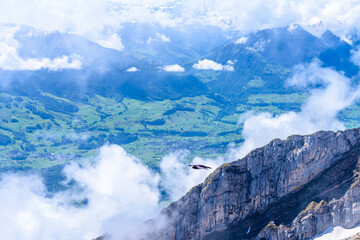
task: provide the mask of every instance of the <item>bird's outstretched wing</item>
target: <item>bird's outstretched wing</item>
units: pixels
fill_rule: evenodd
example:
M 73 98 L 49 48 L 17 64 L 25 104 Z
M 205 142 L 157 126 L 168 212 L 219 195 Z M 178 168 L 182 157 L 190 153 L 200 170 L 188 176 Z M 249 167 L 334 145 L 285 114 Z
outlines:
M 207 170 L 212 169 L 211 167 L 199 164 L 195 164 L 197 165 L 188 165 L 194 169 L 201 170 L 199 169 L 203 169 Z

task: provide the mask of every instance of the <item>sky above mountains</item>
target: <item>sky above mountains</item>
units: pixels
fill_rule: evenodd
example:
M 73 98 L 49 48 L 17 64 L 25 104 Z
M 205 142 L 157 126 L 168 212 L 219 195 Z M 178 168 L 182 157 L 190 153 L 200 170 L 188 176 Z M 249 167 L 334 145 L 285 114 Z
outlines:
M 137 23 L 156 23 L 164 27 L 181 28 L 188 25 L 196 26 L 201 25 L 217 26 L 226 29 L 235 29 L 245 33 L 258 29 L 287 26 L 292 23 L 297 23 L 303 26 L 309 26 L 308 30 L 315 32 L 329 29 L 346 40 L 350 31 L 354 31 L 355 24 L 360 21 L 358 13 L 360 9 L 360 2 L 356 0 L 347 0 L 343 1 L 327 0 L 314 1 L 306 0 L 292 1 L 278 0 L 274 1 L 256 0 L 251 2 L 235 0 L 199 0 L 195 1 L 183 0 L 141 1 L 117 0 L 109 1 L 99 0 L 55 1 L 33 0 L 28 1 L 20 0 L 10 2 L 2 0 L 0 4 L 0 23 L 12 23 L 29 25 L 44 31 L 56 31 L 81 35 L 106 47 L 120 50 L 124 49 L 119 31 L 123 28 L 123 24 L 128 22 Z M 165 35 L 158 35 L 161 40 L 172 41 Z

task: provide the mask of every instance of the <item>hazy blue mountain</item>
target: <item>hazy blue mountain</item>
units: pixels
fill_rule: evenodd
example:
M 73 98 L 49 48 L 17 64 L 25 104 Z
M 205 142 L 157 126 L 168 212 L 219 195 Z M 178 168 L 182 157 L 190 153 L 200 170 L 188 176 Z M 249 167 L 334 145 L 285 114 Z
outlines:
M 279 28 L 260 30 L 234 39 L 236 32 L 226 31 L 213 27 L 200 27 L 192 26 L 182 29 L 165 28 L 157 25 L 127 23 L 119 34 L 125 47 L 124 52 L 106 48 L 79 36 L 57 32 L 46 33 L 24 26 L 15 34 L 15 39 L 20 43 L 18 51 L 22 58 L 52 58 L 75 54 L 81 57 L 84 66 L 79 70 L 50 71 L 46 70 L 30 71 L 1 71 L 2 77 L 17 83 L 12 85 L 6 91 L 18 94 L 36 94 L 36 89 L 54 94 L 72 98 L 96 93 L 104 96 L 127 97 L 143 100 L 177 99 L 185 96 L 208 95 L 219 94 L 236 102 L 246 100 L 248 96 L 255 92 L 260 93 L 276 92 L 281 93 L 290 91 L 284 87 L 284 80 L 290 76 L 292 67 L 300 63 L 309 62 L 316 58 L 320 59 L 324 65 L 345 72 L 349 77 L 357 74 L 359 70 L 350 60 L 351 51 L 355 48 L 328 31 L 319 38 L 311 34 L 298 25 L 292 25 L 286 28 Z M 192 67 L 197 61 L 206 58 L 226 66 L 230 60 L 235 71 L 220 71 L 198 70 Z M 185 67 L 186 72 L 166 72 L 160 67 L 176 63 Z M 125 71 L 133 66 L 140 71 L 132 72 Z
M 69 56 L 74 55 L 79 55 L 84 66 L 83 68 L 91 68 L 99 71 L 103 71 L 115 68 L 125 70 L 135 65 L 140 65 L 144 67 L 151 65 L 156 65 L 155 61 L 150 60 L 143 56 L 126 51 L 119 51 L 112 49 L 103 47 L 98 44 L 78 35 L 55 32 L 43 32 L 26 26 L 22 26 L 15 34 L 14 39 L 19 42 L 18 55 L 23 58 L 48 58 L 53 59 L 65 55 Z
M 28 70 L 24 71 L 12 71 L 0 70 L 2 79 L 13 83 L 2 90 L 11 93 L 25 95 L 38 95 L 39 91 L 42 91 L 69 98 L 83 98 L 84 95 L 99 94 L 104 96 L 121 97 L 125 96 L 132 98 L 144 100 L 151 99 L 178 98 L 186 96 L 192 96 L 204 93 L 206 87 L 194 77 L 181 74 L 175 74 L 164 72 L 161 68 L 161 64 L 142 55 L 128 51 L 118 51 L 103 47 L 80 36 L 55 32 L 48 33 L 40 32 L 28 27 L 24 26 L 17 32 L 14 37 L 19 43 L 18 55 L 23 58 L 47 58 L 52 59 L 66 55 L 77 55 L 81 58 L 82 65 L 82 69 L 64 69 L 59 71 L 41 70 L 32 71 Z M 132 67 L 136 67 L 139 71 L 135 72 L 127 72 L 126 70 Z
M 351 54 L 355 47 L 342 40 L 331 32 L 327 31 L 319 38 L 311 34 L 298 25 L 292 25 L 286 28 L 278 28 L 261 30 L 245 35 L 226 44 L 212 49 L 208 54 L 197 59 L 186 65 L 189 68 L 200 59 L 209 59 L 226 66 L 229 60 L 233 62 L 234 71 L 205 71 L 192 70 L 192 72 L 202 80 L 209 88 L 213 92 L 218 93 L 230 99 L 238 101 L 244 101 L 250 95 L 254 93 L 266 93 L 277 92 L 281 93 L 290 92 L 293 90 L 284 88 L 284 82 L 291 74 L 292 68 L 297 64 L 310 62 L 315 59 L 320 59 L 324 67 L 332 67 L 338 71 L 342 71 L 348 76 L 353 76 L 359 73 L 359 67 L 355 65 L 351 62 Z
M 287 68 L 255 51 L 240 47 L 232 42 L 224 46 L 216 48 L 205 57 L 221 64 L 226 65 L 229 60 L 234 62 L 233 67 L 235 71 L 220 71 L 216 73 L 216 77 L 210 78 L 206 74 L 207 69 L 194 75 L 200 76 L 212 92 L 220 94 L 230 99 L 238 101 L 242 101 L 246 100 L 247 96 L 255 92 L 259 93 L 264 92 L 284 92 L 284 81 L 289 76 L 290 72 Z
M 278 28 L 261 30 L 251 33 L 233 41 L 232 42 L 234 49 L 245 49 L 256 52 L 269 59 L 285 67 L 290 68 L 295 65 L 300 63 L 312 61 L 314 58 L 318 58 L 323 61 L 326 65 L 334 67 L 340 67 L 341 63 L 340 62 L 330 62 L 329 57 L 327 57 L 327 53 L 332 52 L 337 53 L 332 55 L 337 61 L 341 58 L 349 64 L 350 52 L 353 48 L 353 47 L 328 30 L 319 38 L 309 33 L 300 26 L 295 24 L 285 28 Z M 228 60 L 232 58 L 236 51 L 229 52 Z
M 309 61 L 315 56 L 325 49 L 324 43 L 319 39 L 307 32 L 300 25 L 293 25 L 286 28 L 282 28 L 266 29 L 252 33 L 247 36 L 248 40 L 243 47 L 255 50 L 264 56 L 279 63 L 280 64 L 286 67 L 290 67 L 296 64 Z
M 325 67 L 334 67 L 338 71 L 342 71 L 348 76 L 353 76 L 359 73 L 359 67 L 355 65 L 351 62 L 351 51 L 356 49 L 356 45 L 352 46 L 329 31 L 326 31 L 320 38 L 327 44 L 328 48 L 321 52 L 318 57 L 323 62 Z
M 215 47 L 225 44 L 235 36 L 237 31 L 225 31 L 218 27 L 194 25 L 185 25 L 180 28 L 174 28 L 164 27 L 155 24 L 137 23 L 126 23 L 120 33 L 123 44 L 126 50 L 131 52 L 140 54 L 163 64 L 180 64 L 187 61 L 190 61 L 206 54 Z

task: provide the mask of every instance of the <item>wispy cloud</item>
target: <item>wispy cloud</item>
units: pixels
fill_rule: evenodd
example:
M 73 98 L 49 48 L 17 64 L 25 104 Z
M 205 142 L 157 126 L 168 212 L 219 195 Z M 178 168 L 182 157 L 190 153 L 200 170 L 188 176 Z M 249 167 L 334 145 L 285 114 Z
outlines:
M 160 39 L 161 41 L 166 42 L 170 42 L 170 38 L 163 34 L 158 33 L 156 34 Z
M 211 171 L 197 170 L 191 169 L 188 165 L 186 159 L 190 152 L 186 150 L 181 150 L 169 154 L 163 158 L 160 164 L 160 167 L 162 174 L 163 172 L 160 182 L 161 185 L 166 191 L 169 195 L 172 201 L 176 201 L 194 186 L 200 184 L 208 176 Z M 213 170 L 225 161 L 221 158 L 213 159 L 205 159 L 197 157 L 192 160 L 191 164 L 201 164 L 212 167 Z
M 235 44 L 243 44 L 247 43 L 248 39 L 247 37 L 243 36 L 241 37 L 236 40 L 235 39 Z
M 265 50 L 266 46 L 271 40 L 269 39 L 267 40 L 263 39 L 259 39 L 259 40 L 252 45 L 253 46 L 245 47 L 249 50 L 256 51 L 260 51 L 260 52 Z
M 6 70 L 31 70 L 48 69 L 54 71 L 58 71 L 64 69 L 80 69 L 82 66 L 81 57 L 75 54 L 68 56 L 64 55 L 53 59 L 47 58 L 28 58 L 24 59 L 19 56 L 17 51 L 19 44 L 14 38 L 14 34 L 18 29 L 15 27 L 10 27 L 2 26 L 0 29 L 0 68 Z
M 109 39 L 121 28 L 121 24 L 117 19 L 117 13 L 112 9 L 112 5 L 110 1 L 92 0 L 87 1 L 81 0 L 74 1 L 66 0 L 59 2 L 35 0 L 28 1 L 20 0 L 21 1 L 4 2 L 0 2 L 0 23 L 12 23 L 29 25 L 44 31 L 59 31 L 65 33 L 71 33 L 83 36 L 93 41 L 100 43 Z
M 156 32 L 155 37 L 148 37 L 147 41 L 146 42 L 147 44 L 151 44 L 153 42 L 159 41 L 166 42 L 170 42 L 170 38 L 163 34 L 157 33 Z
M 185 24 L 197 24 L 218 26 L 229 29 L 237 29 L 245 33 L 258 29 L 281 26 L 286 26 L 292 23 L 298 23 L 302 25 L 318 24 L 321 20 L 323 25 L 339 35 L 345 37 L 349 30 L 355 28 L 360 20 L 360 3 L 356 1 L 348 1 L 322 0 L 314 2 L 309 0 L 289 1 L 278 0 L 272 1 L 257 0 L 252 2 L 231 0 L 215 0 L 211 1 L 203 0 L 194 1 L 186 0 L 174 1 L 170 0 L 158 1 L 153 0 L 144 2 L 140 1 L 112 0 L 80 0 L 74 1 L 66 0 L 61 1 L 19 0 L 15 1 L 0 1 L 0 22 L 26 24 L 47 31 L 57 31 L 77 34 L 99 43 L 109 39 L 120 31 L 124 22 L 155 23 L 164 26 L 178 28 Z M 119 48 L 119 44 L 115 44 L 115 49 Z M 163 40 L 168 41 L 166 35 Z

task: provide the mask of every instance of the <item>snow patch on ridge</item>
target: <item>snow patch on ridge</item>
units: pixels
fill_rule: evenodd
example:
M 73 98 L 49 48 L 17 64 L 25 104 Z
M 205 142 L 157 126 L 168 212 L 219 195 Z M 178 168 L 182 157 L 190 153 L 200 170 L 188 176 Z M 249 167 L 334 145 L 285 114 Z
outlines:
M 355 235 L 360 232 L 360 226 L 350 229 L 346 229 L 340 226 L 337 226 L 333 228 L 332 227 L 327 229 L 323 233 L 316 236 L 311 240 L 337 240 L 347 238 Z

